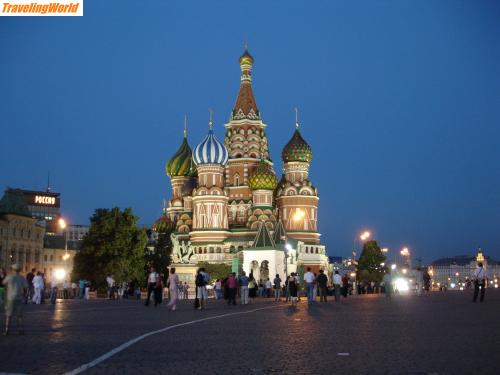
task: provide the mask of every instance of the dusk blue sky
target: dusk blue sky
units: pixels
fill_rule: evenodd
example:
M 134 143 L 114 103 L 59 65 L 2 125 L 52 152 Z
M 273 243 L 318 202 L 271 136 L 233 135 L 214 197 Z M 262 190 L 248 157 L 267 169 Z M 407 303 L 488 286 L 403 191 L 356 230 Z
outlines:
M 500 257 L 500 2 L 496 1 L 216 1 L 175 1 L 85 0 L 84 17 L 1 17 L 0 22 L 0 187 L 45 188 L 49 169 L 54 190 L 62 193 L 63 213 L 71 223 L 86 224 L 95 207 L 132 207 L 143 224 L 151 224 L 161 213 L 163 199 L 170 195 L 169 181 L 164 172 L 165 163 L 181 143 L 184 112 L 189 115 L 189 142 L 192 149 L 207 133 L 208 109 L 213 108 L 216 134 L 221 139 L 239 88 L 239 59 L 246 38 L 255 61 L 253 72 L 254 91 L 267 131 L 276 172 L 281 172 L 281 150 L 293 133 L 295 106 L 299 107 L 302 133 L 314 151 L 310 177 L 320 191 L 319 224 L 329 255 L 348 256 L 352 250 L 354 239 L 361 230 L 370 229 L 382 246 L 388 246 L 392 254 L 408 245 L 414 257 L 429 261 L 442 256 L 474 253 L 478 245 L 494 258 Z

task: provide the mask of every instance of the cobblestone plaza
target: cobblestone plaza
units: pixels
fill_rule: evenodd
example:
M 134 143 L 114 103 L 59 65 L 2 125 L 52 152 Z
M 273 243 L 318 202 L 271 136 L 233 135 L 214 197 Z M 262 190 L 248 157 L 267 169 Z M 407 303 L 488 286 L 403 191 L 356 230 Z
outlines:
M 18 336 L 14 327 L 13 335 L 0 338 L 0 373 L 49 374 L 103 373 L 110 374 L 318 374 L 475 374 L 477 362 L 482 364 L 481 374 L 500 374 L 500 356 L 498 351 L 500 292 L 489 289 L 485 303 L 471 303 L 472 292 L 435 292 L 418 296 L 397 296 L 390 300 L 381 295 L 352 296 L 339 303 L 331 301 L 309 307 L 302 301 L 296 310 L 284 303 L 276 303 L 270 299 L 261 299 L 247 306 L 229 306 L 222 302 L 210 301 L 208 311 L 194 311 L 191 302 L 183 301 L 176 312 L 167 311 L 164 306 L 146 308 L 137 301 L 77 300 L 63 301 L 55 305 L 28 305 L 25 311 L 26 336 Z

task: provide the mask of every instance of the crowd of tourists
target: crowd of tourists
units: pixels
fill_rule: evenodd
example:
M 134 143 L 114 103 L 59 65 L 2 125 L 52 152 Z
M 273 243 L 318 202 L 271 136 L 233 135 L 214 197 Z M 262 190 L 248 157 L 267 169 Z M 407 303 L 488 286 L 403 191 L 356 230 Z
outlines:
M 247 276 L 243 271 L 239 277 L 234 272 L 213 281 L 204 268 L 199 268 L 195 276 L 194 305 L 195 309 L 204 310 L 208 307 L 209 290 L 213 292 L 214 300 L 225 302 L 229 305 L 246 305 L 256 298 L 265 298 L 288 302 L 295 306 L 302 296 L 306 297 L 308 304 L 313 305 L 319 299 L 320 303 L 327 302 L 328 296 L 333 296 L 337 303 L 342 297 L 346 298 L 354 291 L 354 284 L 348 275 L 341 276 L 338 271 L 334 272 L 331 281 L 322 269 L 314 274 L 309 267 L 302 277 L 293 272 L 283 280 L 277 273 L 271 282 L 270 278 L 256 280 L 252 272 Z M 47 282 L 43 273 L 33 268 L 25 277 L 20 274 L 20 266 L 14 263 L 9 274 L 0 268 L 0 304 L 5 305 L 6 317 L 5 334 L 9 335 L 11 318 L 16 317 L 18 321 L 19 333 L 24 334 L 22 318 L 23 305 L 28 303 L 43 304 L 48 297 L 53 304 L 58 297 L 59 282 L 52 280 Z M 189 285 L 186 281 L 182 282 L 172 266 L 167 277 L 151 267 L 147 277 L 147 290 L 144 305 L 149 307 L 151 299 L 156 307 L 163 302 L 165 291 L 168 299 L 167 308 L 175 312 L 179 299 L 189 299 Z M 133 295 L 140 301 L 142 295 L 140 287 L 130 283 L 123 283 L 118 289 L 112 274 L 108 274 L 106 278 L 108 299 L 128 298 Z M 62 282 L 62 299 L 72 298 L 89 299 L 90 282 L 82 279 L 77 282 Z M 383 292 L 389 297 L 395 292 L 391 274 L 387 273 L 380 284 L 372 283 L 358 283 L 358 294 Z M 482 263 L 479 264 L 472 277 L 474 288 L 473 302 L 484 301 L 487 275 Z

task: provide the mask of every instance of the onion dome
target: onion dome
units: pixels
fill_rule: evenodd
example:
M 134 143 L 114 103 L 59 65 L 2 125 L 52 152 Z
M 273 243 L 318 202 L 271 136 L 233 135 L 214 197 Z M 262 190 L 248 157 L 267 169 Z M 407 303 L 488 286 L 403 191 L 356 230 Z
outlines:
M 192 176 L 196 175 L 196 168 L 193 162 L 192 157 L 192 153 L 191 149 L 188 144 L 186 132 L 184 132 L 184 137 L 182 142 L 179 148 L 176 152 L 168 161 L 166 165 L 166 173 L 169 177 L 184 176 Z
M 301 162 L 310 163 L 312 159 L 312 150 L 308 143 L 303 139 L 298 128 L 297 127 L 292 137 L 283 149 L 282 154 L 282 158 L 283 162 Z
M 240 65 L 242 65 L 247 64 L 252 65 L 254 61 L 253 57 L 249 53 L 247 48 L 246 47 L 244 52 L 239 59 Z
M 209 129 L 209 133 L 204 139 L 195 149 L 193 155 L 193 160 L 196 165 L 205 164 L 219 164 L 224 165 L 227 163 L 229 155 L 226 147 L 215 136 L 213 132 L 212 125 L 212 113 L 210 116 Z
M 251 190 L 274 190 L 278 183 L 277 179 L 274 173 L 268 164 L 262 160 L 255 171 L 249 177 L 248 181 L 248 185 Z

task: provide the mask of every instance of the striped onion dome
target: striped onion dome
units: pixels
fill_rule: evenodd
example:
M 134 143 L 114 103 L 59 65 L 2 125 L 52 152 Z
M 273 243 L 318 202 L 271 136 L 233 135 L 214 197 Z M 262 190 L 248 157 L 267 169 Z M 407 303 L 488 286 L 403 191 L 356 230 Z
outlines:
M 265 161 L 262 160 L 257 168 L 249 177 L 248 181 L 248 185 L 251 190 L 274 190 L 278 183 L 276 176 L 270 167 Z
M 167 161 L 166 168 L 166 172 L 169 177 L 184 176 L 191 176 L 196 175 L 196 168 L 192 160 L 192 153 L 191 149 L 188 144 L 186 135 L 185 134 L 181 145 L 174 155 Z
M 205 138 L 195 149 L 193 153 L 193 159 L 196 165 L 205 164 L 218 164 L 225 165 L 228 160 L 228 152 L 224 144 L 219 141 L 215 136 L 211 127 L 208 134 Z
M 283 149 L 282 156 L 283 162 L 301 162 L 310 163 L 312 159 L 312 149 L 308 144 L 302 137 L 298 128 L 296 128 L 295 132 L 290 140 Z

